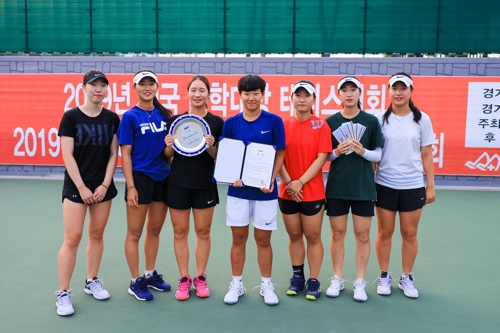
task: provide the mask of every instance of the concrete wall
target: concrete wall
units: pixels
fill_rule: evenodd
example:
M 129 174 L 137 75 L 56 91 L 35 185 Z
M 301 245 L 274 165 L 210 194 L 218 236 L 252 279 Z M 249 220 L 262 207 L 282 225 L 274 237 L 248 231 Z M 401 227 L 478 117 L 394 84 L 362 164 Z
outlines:
M 107 73 L 133 73 L 142 68 L 150 68 L 160 74 L 231 74 L 242 75 L 246 74 L 281 75 L 391 75 L 396 72 L 405 71 L 412 75 L 435 76 L 500 76 L 500 58 L 255 58 L 251 57 L 239 58 L 201 58 L 144 57 L 62 56 L 1 56 L 0 61 L 0 73 L 83 73 L 88 70 L 97 68 Z M 14 176 L 60 177 L 64 167 L 0 165 L 0 176 Z M 444 186 L 468 186 L 495 187 L 500 188 L 500 177 L 468 176 L 436 176 L 436 184 Z M 123 177 L 121 170 L 117 170 L 117 178 Z
M 83 73 L 90 69 L 99 69 L 107 73 L 132 73 L 142 68 L 152 68 L 156 73 L 171 74 L 260 74 L 271 75 L 275 74 L 284 75 L 389 75 L 399 71 L 405 71 L 412 75 L 439 76 L 500 76 L 500 58 L 252 58 L 211 58 L 129 57 L 51 56 L 2 56 L 0 60 L 0 73 Z

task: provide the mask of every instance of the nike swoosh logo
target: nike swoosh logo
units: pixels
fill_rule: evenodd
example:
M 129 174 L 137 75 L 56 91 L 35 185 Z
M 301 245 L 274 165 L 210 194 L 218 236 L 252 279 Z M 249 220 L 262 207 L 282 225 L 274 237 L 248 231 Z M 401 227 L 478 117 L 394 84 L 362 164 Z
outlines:
M 424 200 L 425 198 L 426 197 L 422 197 L 421 200 Z
M 265 131 L 261 130 L 261 134 L 264 134 L 270 132 L 270 130 Z
M 211 201 L 207 201 L 207 204 L 211 204 L 214 200 L 213 198 Z
M 265 225 L 270 225 L 274 222 L 266 222 Z

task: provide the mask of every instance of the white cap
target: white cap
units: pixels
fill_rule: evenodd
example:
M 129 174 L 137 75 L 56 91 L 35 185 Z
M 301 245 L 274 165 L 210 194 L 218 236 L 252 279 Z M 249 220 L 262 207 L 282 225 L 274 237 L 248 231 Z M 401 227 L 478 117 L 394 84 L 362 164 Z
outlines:
M 133 79 L 133 84 L 137 84 L 138 83 L 145 77 L 149 77 L 153 79 L 158 84 L 159 84 L 157 76 L 153 73 L 148 71 L 143 71 L 145 72 L 140 72 L 135 75 Z
M 296 90 L 300 88 L 302 88 L 306 89 L 309 94 L 315 94 L 315 90 L 314 86 L 310 83 L 309 82 L 299 81 L 299 82 L 295 84 L 292 88 L 292 94 L 295 93 Z
M 338 89 L 339 91 L 343 84 L 344 84 L 347 82 L 351 82 L 357 87 L 360 89 L 362 88 L 361 82 L 356 78 L 351 76 L 349 76 L 341 79 L 338 84 Z
M 388 83 L 389 85 L 389 87 L 391 87 L 397 82 L 402 82 L 408 87 L 413 86 L 413 82 L 412 79 L 405 75 L 395 75 L 390 78 Z

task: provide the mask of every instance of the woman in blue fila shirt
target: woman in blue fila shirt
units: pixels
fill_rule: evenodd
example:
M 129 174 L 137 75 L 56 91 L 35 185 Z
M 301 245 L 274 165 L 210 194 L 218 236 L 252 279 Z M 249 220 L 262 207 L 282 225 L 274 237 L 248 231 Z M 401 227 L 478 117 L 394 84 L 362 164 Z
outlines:
M 153 296 L 148 287 L 160 291 L 168 291 L 172 288 L 155 269 L 155 264 L 159 246 L 160 235 L 166 216 L 168 208 L 164 203 L 170 167 L 163 152 L 165 147 L 164 139 L 171 114 L 169 110 L 163 107 L 156 97 L 159 83 L 156 74 L 149 70 L 140 70 L 134 76 L 133 80 L 134 90 L 139 100 L 137 104 L 123 114 L 122 120 L 117 134 L 122 154 L 122 163 L 123 171 L 126 181 L 125 195 L 127 215 L 127 233 L 125 241 L 125 253 L 132 279 L 127 292 L 141 302 L 152 300 Z M 139 272 L 139 241 L 143 231 L 146 224 L 146 233 L 144 242 L 145 262 L 145 272 L 142 277 Z

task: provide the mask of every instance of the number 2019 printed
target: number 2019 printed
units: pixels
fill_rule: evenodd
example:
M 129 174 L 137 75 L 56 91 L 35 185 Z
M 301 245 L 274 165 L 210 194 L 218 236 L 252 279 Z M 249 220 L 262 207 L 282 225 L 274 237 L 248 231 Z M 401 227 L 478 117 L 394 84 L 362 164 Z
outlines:
M 60 151 L 60 139 L 58 135 L 58 130 L 55 128 L 51 128 L 46 135 L 45 129 L 43 128 L 37 133 L 31 126 L 25 130 L 20 127 L 16 127 L 13 134 L 14 138 L 20 137 L 14 148 L 14 156 L 26 156 L 32 157 L 36 155 L 39 150 L 42 156 L 46 156 L 46 141 L 49 146 L 48 151 L 51 156 L 54 157 L 58 156 Z

